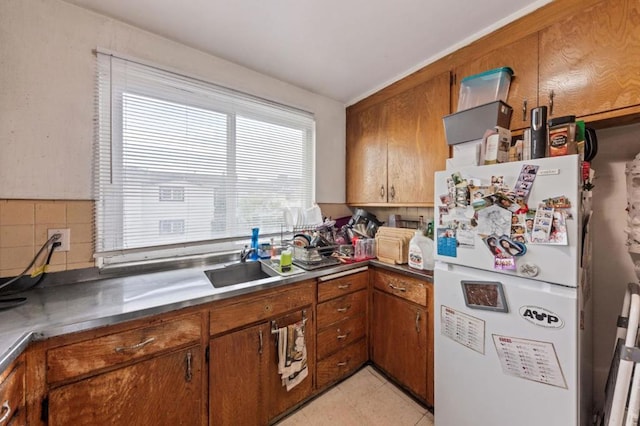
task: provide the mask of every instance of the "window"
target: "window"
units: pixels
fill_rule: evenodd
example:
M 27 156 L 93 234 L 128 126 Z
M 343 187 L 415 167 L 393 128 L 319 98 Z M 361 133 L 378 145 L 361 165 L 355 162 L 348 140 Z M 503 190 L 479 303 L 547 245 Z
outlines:
M 252 227 L 259 227 L 261 235 L 281 232 L 284 221 L 283 209 L 287 207 L 307 208 L 313 204 L 315 123 L 312 114 L 195 79 L 110 55 L 98 53 L 98 132 L 95 151 L 96 227 L 96 251 L 103 264 L 131 260 L 131 253 L 144 253 L 144 259 L 162 256 L 153 254 L 172 250 L 170 255 L 212 251 L 212 244 L 219 249 L 232 242 L 247 239 Z
M 159 186 L 159 201 L 175 201 L 184 202 L 184 187 L 175 187 Z
M 185 227 L 185 219 L 172 219 L 170 220 L 160 220 L 159 225 L 159 232 L 161 235 L 172 234 L 183 234 Z

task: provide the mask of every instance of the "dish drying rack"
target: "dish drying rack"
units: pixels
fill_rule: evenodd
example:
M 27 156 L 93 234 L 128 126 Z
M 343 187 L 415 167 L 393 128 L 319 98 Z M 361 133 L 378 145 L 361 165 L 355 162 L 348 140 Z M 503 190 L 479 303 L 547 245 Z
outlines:
M 291 246 L 293 257 L 293 259 L 302 262 L 309 264 L 318 263 L 322 261 L 326 256 L 330 256 L 333 252 L 337 250 L 339 246 L 333 245 L 322 247 L 302 247 L 292 244 Z

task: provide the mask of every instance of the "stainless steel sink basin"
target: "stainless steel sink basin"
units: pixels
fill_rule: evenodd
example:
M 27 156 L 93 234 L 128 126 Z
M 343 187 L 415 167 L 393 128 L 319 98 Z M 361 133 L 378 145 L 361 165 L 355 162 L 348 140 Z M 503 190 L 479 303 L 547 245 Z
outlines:
M 207 277 L 214 287 L 218 288 L 243 283 L 254 281 L 270 277 L 271 275 L 264 271 L 261 262 L 247 262 L 245 263 L 238 263 L 227 265 L 223 267 L 205 271 Z

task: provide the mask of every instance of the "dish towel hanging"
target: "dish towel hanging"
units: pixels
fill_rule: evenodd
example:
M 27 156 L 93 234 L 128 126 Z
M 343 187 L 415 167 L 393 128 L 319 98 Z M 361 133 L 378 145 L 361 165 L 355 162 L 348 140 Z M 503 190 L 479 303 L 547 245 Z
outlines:
M 307 377 L 308 373 L 307 362 L 307 351 L 306 346 L 304 320 L 294 324 L 284 327 L 278 329 L 278 371 L 282 379 L 282 384 L 288 391 L 294 387 Z

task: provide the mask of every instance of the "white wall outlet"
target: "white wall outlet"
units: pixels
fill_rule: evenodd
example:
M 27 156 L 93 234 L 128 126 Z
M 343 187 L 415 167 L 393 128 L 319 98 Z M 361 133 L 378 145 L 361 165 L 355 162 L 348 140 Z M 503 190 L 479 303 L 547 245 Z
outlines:
M 61 238 L 57 241 L 61 243 L 61 246 L 55 248 L 56 251 L 70 251 L 70 228 L 65 229 L 48 229 L 48 238 L 50 238 L 57 233 L 61 234 Z

